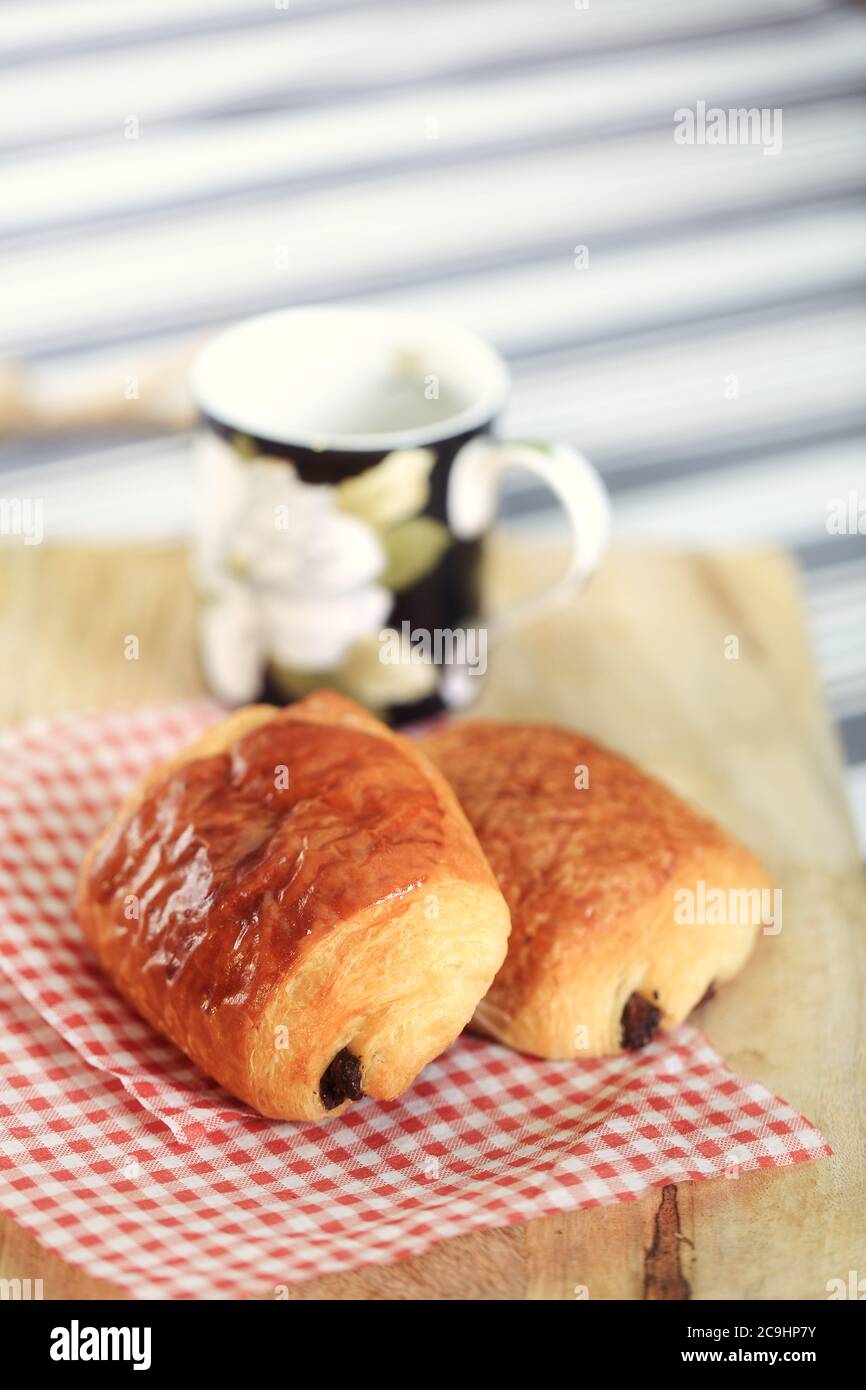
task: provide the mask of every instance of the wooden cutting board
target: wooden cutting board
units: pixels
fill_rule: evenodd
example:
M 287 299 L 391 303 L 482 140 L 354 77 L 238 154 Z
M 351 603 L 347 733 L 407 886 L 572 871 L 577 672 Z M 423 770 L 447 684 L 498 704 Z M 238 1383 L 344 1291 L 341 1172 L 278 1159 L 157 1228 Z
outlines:
M 784 927 L 777 937 L 762 937 L 746 972 L 695 1016 L 733 1068 L 780 1093 L 816 1123 L 833 1145 L 835 1157 L 798 1168 L 666 1188 L 636 1202 L 549 1218 L 443 1242 L 423 1256 L 394 1265 L 321 1278 L 293 1288 L 296 1299 L 571 1299 L 578 1284 L 594 1299 L 825 1298 L 828 1279 L 866 1274 L 866 1147 L 862 1095 L 866 1047 L 861 1020 L 866 980 L 864 875 L 843 791 L 840 753 L 820 700 L 792 564 L 777 553 L 693 554 L 624 550 L 614 553 L 583 597 L 509 639 L 492 657 L 477 714 L 548 719 L 578 727 L 632 756 L 710 812 L 769 862 L 783 890 Z M 8 547 L 0 552 L 0 723 L 30 714 L 190 696 L 201 690 L 195 655 L 193 600 L 183 551 L 163 548 L 83 549 Z M 43 1277 L 46 1298 L 113 1297 L 118 1292 L 47 1254 L 9 1219 L 0 1220 L 0 1277 Z M 540 587 L 562 561 L 556 552 L 500 540 L 489 554 L 488 591 L 497 603 L 518 589 Z M 124 638 L 139 637 L 139 660 L 125 659 Z M 739 658 L 727 658 L 731 636 L 739 640 Z

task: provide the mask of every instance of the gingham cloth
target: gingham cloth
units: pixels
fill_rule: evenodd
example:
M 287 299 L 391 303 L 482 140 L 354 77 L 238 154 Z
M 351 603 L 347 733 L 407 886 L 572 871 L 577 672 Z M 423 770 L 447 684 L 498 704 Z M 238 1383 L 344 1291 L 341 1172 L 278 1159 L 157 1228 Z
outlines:
M 219 1297 L 272 1292 L 304 1278 L 414 1255 L 446 1237 L 561 1211 L 637 1198 L 654 1186 L 798 1163 L 832 1152 L 812 1125 L 761 1085 L 737 1079 L 697 1031 L 683 1026 L 638 1054 L 601 1061 L 547 1063 L 465 1035 L 424 1072 L 410 1091 L 396 1103 L 363 1102 L 332 1123 L 295 1125 L 264 1121 L 217 1088 L 133 1014 L 96 969 L 73 921 L 73 889 L 84 847 L 135 779 L 211 722 L 217 708 L 203 703 L 30 723 L 0 737 L 0 962 L 0 1204 L 45 1245 L 67 1260 L 142 1297 Z

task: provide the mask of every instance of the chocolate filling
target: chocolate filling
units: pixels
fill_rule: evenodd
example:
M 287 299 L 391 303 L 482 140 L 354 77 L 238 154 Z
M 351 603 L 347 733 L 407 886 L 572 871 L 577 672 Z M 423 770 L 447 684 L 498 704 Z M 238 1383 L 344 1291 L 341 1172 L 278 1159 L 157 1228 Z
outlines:
M 326 1110 L 334 1109 L 347 1099 L 356 1101 L 362 1098 L 364 1094 L 361 1088 L 361 1059 L 344 1047 L 333 1059 L 321 1077 L 319 1087 L 320 1098 Z
M 621 1045 L 628 1050 L 637 1050 L 651 1042 L 658 1029 L 661 1015 L 658 1007 L 638 993 L 633 993 L 629 998 L 623 1010 L 621 1018 Z

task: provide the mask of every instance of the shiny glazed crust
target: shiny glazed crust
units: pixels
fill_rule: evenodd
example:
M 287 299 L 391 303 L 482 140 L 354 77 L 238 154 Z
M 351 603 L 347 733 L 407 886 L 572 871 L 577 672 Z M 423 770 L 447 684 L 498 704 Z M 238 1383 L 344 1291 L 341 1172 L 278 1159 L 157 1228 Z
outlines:
M 507 959 L 473 1019 L 473 1028 L 524 1051 L 548 1058 L 603 1056 L 646 1044 L 658 1027 L 669 1028 L 682 1021 L 712 988 L 732 978 L 746 961 L 758 930 L 751 915 L 737 906 L 726 914 L 742 924 L 714 922 L 698 908 L 699 879 L 711 890 L 759 890 L 773 886 L 763 866 L 725 833 L 631 763 L 577 734 L 548 726 L 467 721 L 425 738 L 421 747 L 452 783 L 511 908 L 512 928 Z M 697 923 L 683 922 L 688 900 L 674 895 L 681 889 L 695 893 Z
M 342 1113 L 360 1094 L 392 1100 L 460 1033 L 504 959 L 510 920 L 504 900 L 451 789 L 420 752 L 354 703 L 332 692 L 318 692 L 286 710 L 262 706 L 240 709 L 143 781 L 89 851 L 81 869 L 78 902 L 79 923 L 105 970 L 137 1010 L 223 1086 L 269 1118 L 315 1120 Z M 275 772 L 285 764 L 288 786 L 274 792 Z M 255 818 L 268 803 L 261 828 Z

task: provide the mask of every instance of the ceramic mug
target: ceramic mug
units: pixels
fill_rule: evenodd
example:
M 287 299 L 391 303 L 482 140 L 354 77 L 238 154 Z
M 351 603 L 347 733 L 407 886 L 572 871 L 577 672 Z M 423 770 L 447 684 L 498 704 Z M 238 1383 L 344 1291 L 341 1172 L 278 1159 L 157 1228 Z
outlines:
M 259 699 L 283 704 L 323 685 L 338 688 L 395 724 L 470 703 L 486 667 L 487 640 L 581 586 L 597 566 L 608 542 L 609 510 L 606 492 L 592 464 L 570 446 L 498 441 L 492 433 L 509 391 L 509 372 L 497 351 L 474 333 L 431 316 L 360 307 L 311 307 L 280 311 L 244 321 L 213 338 L 195 358 L 190 384 L 202 420 L 195 451 L 197 522 L 193 567 L 201 598 L 201 651 L 206 676 L 214 694 L 230 705 Z M 482 616 L 478 577 L 482 538 L 494 522 L 503 473 L 515 467 L 533 472 L 555 493 L 571 524 L 571 552 L 567 569 L 554 588 L 504 613 Z

